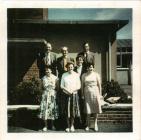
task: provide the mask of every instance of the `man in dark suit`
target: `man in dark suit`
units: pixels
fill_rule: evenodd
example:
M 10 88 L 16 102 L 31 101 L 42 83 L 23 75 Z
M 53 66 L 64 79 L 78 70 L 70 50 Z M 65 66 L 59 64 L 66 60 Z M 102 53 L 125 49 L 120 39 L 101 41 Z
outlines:
M 84 59 L 82 55 L 78 55 L 76 58 L 76 66 L 74 67 L 74 71 L 77 72 L 80 76 L 81 79 L 82 74 L 86 72 L 85 71 L 83 65 L 83 60 L 84 62 L 83 58 Z
M 86 43 L 84 43 L 83 48 L 83 52 L 81 52 L 77 55 L 81 55 L 85 58 L 84 59 L 83 65 L 86 73 L 87 70 L 87 64 L 89 63 L 93 63 L 95 66 L 95 58 L 94 53 L 90 51 L 90 47 L 88 42 Z
M 76 65 L 74 69 L 74 71 L 78 73 L 80 76 L 80 78 L 81 80 L 81 76 L 83 75 L 84 72 L 85 74 L 85 70 L 83 64 L 84 60 L 82 59 L 84 59 L 82 55 L 78 55 L 76 58 Z M 81 120 L 80 124 L 78 124 L 81 128 L 85 126 L 85 121 L 84 106 L 84 99 L 82 99 L 81 88 L 78 92 L 79 98 L 79 104 L 80 110 Z
M 40 78 L 42 78 L 45 74 L 45 68 L 46 66 L 50 66 L 51 69 L 53 74 L 55 75 L 57 74 L 56 71 L 57 70 L 56 67 L 56 62 L 57 58 L 55 53 L 53 52 L 52 51 L 52 47 L 51 43 L 50 43 L 46 41 L 44 41 L 45 47 L 44 45 L 43 52 L 44 53 L 39 53 L 38 56 L 37 64 L 39 68 L 40 74 Z
M 67 70 L 66 66 L 67 62 L 71 61 L 74 62 L 74 59 L 68 56 L 68 48 L 65 46 L 61 48 L 61 50 L 62 56 L 57 59 L 57 64 L 56 62 L 57 65 L 58 77 L 61 78 L 63 73 L 67 71 Z

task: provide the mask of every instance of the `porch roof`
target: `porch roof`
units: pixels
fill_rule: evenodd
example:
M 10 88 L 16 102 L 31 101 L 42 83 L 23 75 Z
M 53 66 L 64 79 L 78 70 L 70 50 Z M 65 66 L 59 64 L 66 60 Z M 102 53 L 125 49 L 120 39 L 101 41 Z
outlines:
M 54 25 L 58 27 L 62 27 L 62 24 L 64 28 L 64 24 L 66 26 L 72 26 L 77 25 L 75 26 L 79 25 L 81 27 L 85 26 L 86 27 L 92 27 L 92 29 L 96 29 L 109 30 L 109 29 L 113 31 L 116 31 L 120 29 L 127 24 L 128 24 L 129 20 L 51 20 L 35 19 L 16 19 L 12 21 L 13 23 L 20 24 L 36 24 L 34 25 L 42 24 L 43 26 L 46 25 L 50 26 Z

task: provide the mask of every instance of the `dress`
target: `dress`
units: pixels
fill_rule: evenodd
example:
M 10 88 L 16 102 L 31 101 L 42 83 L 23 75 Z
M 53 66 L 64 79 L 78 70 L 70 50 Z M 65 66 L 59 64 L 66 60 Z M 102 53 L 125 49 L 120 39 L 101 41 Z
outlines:
M 83 85 L 82 89 L 83 87 L 83 92 L 85 100 L 85 113 L 87 114 L 98 113 L 102 113 L 101 105 L 100 96 L 101 98 L 100 92 L 98 86 L 98 81 L 100 81 L 100 77 L 97 73 L 93 72 L 92 73 L 88 75 L 89 74 L 85 73 L 82 76 L 82 84 L 83 82 L 82 86 Z
M 50 77 L 45 76 L 42 78 L 43 88 L 44 88 L 41 102 L 40 107 L 40 116 L 39 114 L 40 118 L 42 118 L 44 120 L 45 120 L 49 119 L 54 120 L 58 118 L 58 107 L 56 101 L 56 93 L 55 88 L 57 80 L 57 77 L 52 74 L 51 75 Z

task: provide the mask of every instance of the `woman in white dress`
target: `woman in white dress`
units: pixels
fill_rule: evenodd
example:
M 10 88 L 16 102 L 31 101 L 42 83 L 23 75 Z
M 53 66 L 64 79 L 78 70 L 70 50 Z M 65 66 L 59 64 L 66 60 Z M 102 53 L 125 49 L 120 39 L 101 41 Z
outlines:
M 101 104 L 101 100 L 100 100 L 102 96 L 101 91 L 101 84 L 100 75 L 96 72 L 94 72 L 94 65 L 91 63 L 90 62 L 87 66 L 87 73 L 84 73 L 82 76 L 82 89 L 81 87 L 82 91 L 82 96 L 84 99 L 85 105 L 86 121 L 86 126 L 85 130 L 88 131 L 89 131 L 90 125 L 90 117 L 92 113 L 94 117 L 94 130 L 97 131 L 98 131 L 97 119 L 97 115 L 98 113 L 102 113 Z
M 61 80 L 61 84 L 60 86 L 63 91 L 64 95 L 65 99 L 64 97 L 65 101 L 64 99 L 65 111 L 64 109 L 67 119 L 67 125 L 66 132 L 70 132 L 69 131 L 73 132 L 75 131 L 74 126 L 74 121 L 75 117 L 80 117 L 79 102 L 78 95 L 78 91 L 80 88 L 80 79 L 79 74 L 73 71 L 74 70 L 74 66 L 73 62 L 68 62 L 66 66 L 68 72 L 65 72 L 62 76 Z
M 58 107 L 56 101 L 56 96 L 57 92 L 56 92 L 58 80 L 56 76 L 52 74 L 51 68 L 50 67 L 46 67 L 45 71 L 46 75 L 42 78 L 42 82 L 43 90 L 42 98 L 40 106 L 40 115 L 39 115 L 41 119 L 43 119 L 45 123 L 45 128 L 44 126 L 43 131 L 47 131 L 47 126 L 48 128 L 47 121 L 47 120 L 51 120 L 52 124 L 52 129 L 55 129 L 54 124 L 54 120 L 58 118 Z

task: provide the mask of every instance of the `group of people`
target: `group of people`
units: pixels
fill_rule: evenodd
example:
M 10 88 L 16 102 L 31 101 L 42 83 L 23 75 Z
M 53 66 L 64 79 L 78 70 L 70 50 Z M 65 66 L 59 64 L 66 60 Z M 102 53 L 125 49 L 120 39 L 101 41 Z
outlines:
M 93 114 L 94 122 L 94 130 L 98 132 L 97 118 L 97 114 L 102 112 L 101 105 L 101 100 L 102 96 L 101 89 L 101 82 L 100 75 L 94 71 L 95 61 L 94 53 L 90 51 L 89 43 L 84 43 L 83 48 L 83 52 L 78 54 L 75 60 L 68 55 L 68 48 L 65 46 L 61 48 L 62 57 L 57 58 L 55 53 L 52 52 L 52 47 L 51 43 L 45 41 L 44 52 L 39 54 L 38 59 L 38 65 L 40 72 L 40 76 L 42 80 L 42 84 L 43 92 L 40 107 L 40 118 L 44 120 L 45 124 L 43 131 L 47 131 L 48 127 L 48 120 L 51 120 L 52 127 L 53 131 L 55 128 L 54 121 L 59 118 L 61 118 L 66 121 L 66 125 L 65 132 L 75 132 L 75 122 L 76 122 L 75 118 L 79 118 L 82 128 L 83 126 L 87 132 L 90 128 L 90 118 Z

